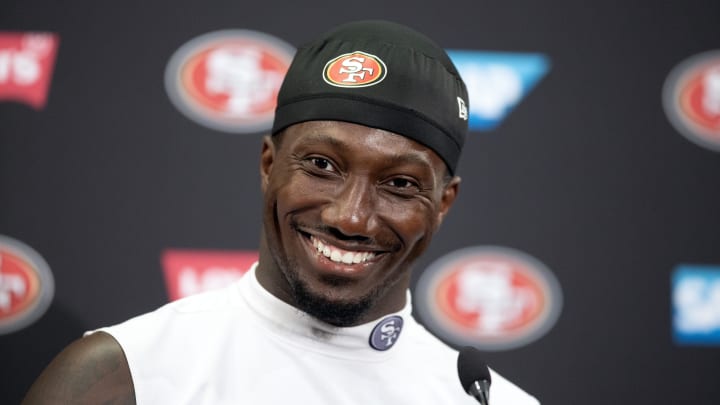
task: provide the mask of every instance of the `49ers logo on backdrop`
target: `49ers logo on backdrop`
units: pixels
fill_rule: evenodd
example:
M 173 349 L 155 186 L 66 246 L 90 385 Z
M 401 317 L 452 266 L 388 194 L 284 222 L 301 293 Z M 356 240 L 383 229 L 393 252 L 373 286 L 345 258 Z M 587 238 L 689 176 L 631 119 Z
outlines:
M 353 52 L 341 55 L 329 61 L 325 66 L 323 73 L 324 80 L 329 84 L 338 87 L 365 87 L 374 85 L 379 83 L 385 78 L 387 71 L 386 67 L 383 61 L 376 56 L 360 51 Z
M 33 323 L 44 314 L 51 302 L 54 294 L 54 281 L 48 266 L 39 254 L 26 245 L 16 240 L 0 235 L 0 334 L 7 334 L 21 329 Z
M 0 100 L 9 100 L 23 102 L 38 110 L 45 106 L 55 60 L 59 39 L 57 35 L 49 33 L 33 32 L 26 33 L 6 32 L 0 32 Z
M 528 255 L 512 249 L 497 247 L 478 247 L 462 249 L 450 254 L 433 263 L 421 276 L 416 289 L 416 295 L 419 299 L 418 311 L 428 327 L 440 336 L 460 346 L 468 345 L 487 350 L 497 350 L 508 349 L 524 345 L 539 338 L 553 326 L 559 316 L 562 300 L 559 284 L 551 272 L 541 263 Z
M 715 151 L 720 151 L 720 51 L 712 51 L 693 56 L 686 60 L 673 69 L 665 83 L 663 91 L 663 101 L 666 113 L 673 126 L 683 135 L 696 144 Z
M 279 39 L 263 33 L 246 30 L 224 30 L 201 35 L 180 47 L 171 58 L 167 66 L 165 76 L 166 89 L 174 105 L 189 118 L 209 128 L 232 133 L 251 133 L 265 131 L 271 128 L 278 93 L 282 80 L 288 69 L 295 51 L 294 47 Z

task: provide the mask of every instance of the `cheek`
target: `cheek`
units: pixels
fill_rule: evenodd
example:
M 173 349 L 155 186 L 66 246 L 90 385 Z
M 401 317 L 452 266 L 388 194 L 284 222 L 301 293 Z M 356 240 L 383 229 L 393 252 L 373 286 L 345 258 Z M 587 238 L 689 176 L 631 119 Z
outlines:
M 273 196 L 275 207 L 275 213 L 281 222 L 286 215 L 321 206 L 323 201 L 327 200 L 328 196 L 332 196 L 334 191 L 328 184 L 321 182 L 314 182 L 305 175 L 301 173 L 288 175 L 283 182 L 279 183 L 272 189 L 271 194 Z
M 423 239 L 428 239 L 432 231 L 434 222 L 433 209 L 427 204 L 421 203 L 407 204 L 389 203 L 384 210 L 386 221 L 395 229 L 397 234 L 403 239 L 408 246 L 414 244 Z

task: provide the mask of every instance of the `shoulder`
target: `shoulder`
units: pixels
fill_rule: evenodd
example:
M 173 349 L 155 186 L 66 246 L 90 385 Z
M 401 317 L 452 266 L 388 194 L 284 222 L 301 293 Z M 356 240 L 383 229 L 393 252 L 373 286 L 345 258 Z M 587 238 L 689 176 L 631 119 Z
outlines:
M 93 404 L 97 403 L 120 404 L 135 404 L 135 398 L 131 375 L 122 349 L 112 336 L 99 332 L 84 337 L 72 343 L 66 348 L 51 362 L 34 383 L 23 401 L 23 405 L 48 404 Z
M 171 344 L 175 342 L 188 343 L 195 338 L 207 338 L 203 332 L 209 330 L 220 334 L 245 319 L 246 312 L 244 303 L 237 291 L 238 285 L 233 284 L 227 287 L 192 295 L 166 304 L 152 311 L 131 318 L 117 324 L 100 328 L 95 330 L 111 335 L 120 344 L 132 366 L 133 356 L 143 352 L 165 352 L 172 349 L 179 349 Z M 173 337 L 182 337 L 182 339 L 173 339 Z

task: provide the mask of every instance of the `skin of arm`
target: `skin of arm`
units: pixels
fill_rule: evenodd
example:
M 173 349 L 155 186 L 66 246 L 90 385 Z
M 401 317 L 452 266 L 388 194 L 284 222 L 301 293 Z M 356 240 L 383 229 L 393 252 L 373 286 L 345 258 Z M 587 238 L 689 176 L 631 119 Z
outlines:
M 135 395 L 130 371 L 124 354 L 119 344 L 109 334 L 98 332 L 77 340 L 64 349 L 61 353 L 57 355 L 41 374 L 31 387 L 21 405 L 80 404 L 135 404 Z

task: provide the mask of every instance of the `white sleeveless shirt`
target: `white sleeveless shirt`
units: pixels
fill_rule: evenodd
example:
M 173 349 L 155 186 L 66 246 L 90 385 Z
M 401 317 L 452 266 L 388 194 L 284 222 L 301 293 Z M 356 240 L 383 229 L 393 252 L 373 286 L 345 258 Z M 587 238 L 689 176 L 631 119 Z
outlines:
M 457 353 L 429 333 L 411 317 L 410 299 L 404 309 L 391 317 L 355 327 L 337 328 L 317 320 L 274 297 L 258 283 L 253 268 L 242 279 L 228 287 L 172 302 L 154 311 L 101 330 L 113 336 L 121 345 L 128 362 L 135 390 L 137 404 L 209 404 L 287 405 L 292 404 L 331 405 L 360 404 L 467 405 L 478 403 L 464 392 L 457 376 L 456 365 Z M 492 384 L 489 397 L 492 405 L 537 405 L 537 400 L 491 370 Z

